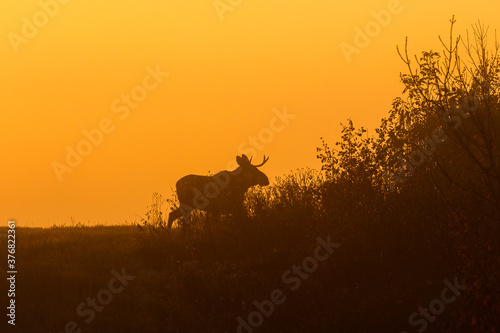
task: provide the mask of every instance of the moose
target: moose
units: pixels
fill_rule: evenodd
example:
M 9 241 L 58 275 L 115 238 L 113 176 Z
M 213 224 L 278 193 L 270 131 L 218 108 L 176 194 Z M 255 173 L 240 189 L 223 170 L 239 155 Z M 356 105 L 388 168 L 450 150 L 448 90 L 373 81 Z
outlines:
M 232 171 L 221 171 L 212 176 L 190 175 L 185 176 L 178 180 L 176 184 L 176 189 L 180 205 L 171 211 L 169 215 L 167 228 L 171 228 L 172 223 L 183 216 L 184 223 L 189 224 L 192 211 L 196 209 L 205 211 L 216 216 L 229 213 L 239 215 L 244 211 L 244 196 L 249 188 L 256 185 L 265 186 L 269 185 L 268 177 L 262 172 L 258 168 L 264 165 L 269 159 L 264 156 L 263 162 L 258 165 L 253 165 L 251 161 L 253 157 L 249 159 L 244 153 L 242 156 L 237 156 L 236 161 L 239 167 Z

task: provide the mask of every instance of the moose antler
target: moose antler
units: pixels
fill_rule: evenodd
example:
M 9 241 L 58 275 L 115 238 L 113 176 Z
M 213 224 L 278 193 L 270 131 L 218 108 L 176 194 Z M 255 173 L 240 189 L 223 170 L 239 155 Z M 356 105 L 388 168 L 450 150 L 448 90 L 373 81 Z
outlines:
M 260 167 L 264 165 L 269 159 L 269 156 L 266 160 L 266 158 L 264 154 L 264 158 L 262 163 L 258 165 L 253 165 L 256 167 Z M 250 160 L 251 162 L 251 159 Z

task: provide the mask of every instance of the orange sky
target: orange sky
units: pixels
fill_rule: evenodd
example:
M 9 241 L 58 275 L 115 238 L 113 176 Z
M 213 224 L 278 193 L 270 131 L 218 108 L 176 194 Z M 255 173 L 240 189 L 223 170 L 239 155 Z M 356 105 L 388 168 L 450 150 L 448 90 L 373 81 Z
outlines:
M 261 161 L 263 153 L 272 157 L 262 170 L 271 178 L 305 166 L 320 168 L 315 152 L 322 136 L 332 143 L 339 137 L 340 122 L 351 116 L 357 125 L 376 127 L 402 89 L 398 75 L 404 68 L 394 48 L 409 36 L 411 54 L 439 47 L 438 35 L 447 36 L 451 15 L 457 18 L 457 32 L 463 32 L 479 19 L 493 30 L 498 28 L 499 1 L 432 1 L 428 0 L 354 1 L 271 1 L 267 0 L 143 1 L 26 0 L 0 3 L 1 62 L 0 67 L 0 134 L 3 154 L 0 164 L 0 222 L 14 217 L 20 226 L 45 226 L 70 222 L 71 218 L 84 223 L 124 223 L 144 214 L 154 191 L 168 196 L 177 179 L 188 173 L 204 174 L 225 169 L 243 147 L 248 153 L 252 135 L 258 138 L 255 160 Z M 372 28 L 369 40 L 347 59 L 340 46 L 348 44 L 355 47 L 355 28 Z M 67 166 L 67 147 L 89 154 Z M 96 145 L 86 146 L 84 130 L 93 133 Z M 381 24 L 375 22 L 373 12 L 391 13 L 390 17 L 380 14 Z M 290 114 L 289 119 L 278 120 L 276 113 L 284 113 Z

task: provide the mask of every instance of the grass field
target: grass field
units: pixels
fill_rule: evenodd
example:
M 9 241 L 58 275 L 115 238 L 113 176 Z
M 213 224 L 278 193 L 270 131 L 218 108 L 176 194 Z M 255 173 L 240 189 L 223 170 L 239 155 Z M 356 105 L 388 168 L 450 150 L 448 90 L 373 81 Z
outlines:
M 222 220 L 216 224 L 206 221 L 190 228 L 168 230 L 142 229 L 133 226 L 93 227 L 17 228 L 17 263 L 18 267 L 16 332 L 131 332 L 238 332 L 238 316 L 248 322 L 248 315 L 257 310 L 254 300 L 263 305 L 269 317 L 256 315 L 253 320 L 257 327 L 240 328 L 239 332 L 399 332 L 408 328 L 408 316 L 440 295 L 444 278 L 453 281 L 453 274 L 440 265 L 440 255 L 431 247 L 415 256 L 410 249 L 394 251 L 400 243 L 384 244 L 376 230 L 367 229 L 361 234 L 356 226 L 333 220 L 324 223 L 291 215 L 276 219 L 249 219 L 244 221 Z M 446 307 L 444 314 L 428 327 L 427 332 L 440 332 L 452 320 L 457 309 L 468 307 L 465 295 Z M 318 238 L 342 244 L 323 261 L 317 263 L 317 269 L 310 261 L 303 264 L 306 257 L 314 257 L 314 251 L 318 246 Z M 113 270 L 128 276 L 127 285 L 121 288 L 117 279 L 111 286 L 112 290 L 123 289 L 115 294 L 103 290 L 110 290 L 109 283 L 115 276 Z M 276 288 L 282 292 L 281 303 L 271 306 L 266 302 Z M 97 304 L 95 312 L 86 302 L 89 297 L 103 300 L 106 305 Z M 301 271 L 294 274 L 293 265 L 306 266 L 311 272 Z M 288 280 L 282 277 L 289 269 Z M 322 249 L 321 256 L 326 256 L 327 250 Z

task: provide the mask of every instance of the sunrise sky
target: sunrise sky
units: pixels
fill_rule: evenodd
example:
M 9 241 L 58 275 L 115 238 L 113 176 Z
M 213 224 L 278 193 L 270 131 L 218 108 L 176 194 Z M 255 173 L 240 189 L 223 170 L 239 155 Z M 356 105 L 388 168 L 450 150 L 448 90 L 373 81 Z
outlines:
M 339 136 L 340 122 L 351 117 L 357 125 L 375 128 L 390 108 L 392 99 L 402 94 L 399 73 L 405 69 L 396 52 L 396 45 L 403 46 L 407 35 L 411 54 L 439 47 L 438 35 L 448 37 L 450 17 L 456 15 L 456 33 L 462 33 L 479 19 L 493 31 L 498 27 L 499 0 L 456 1 L 404 0 L 400 1 L 283 1 L 253 0 L 189 1 L 185 0 L 145 1 L 116 0 L 26 1 L 0 2 L 0 74 L 0 130 L 2 153 L 0 165 L 0 221 L 15 218 L 20 226 L 47 226 L 75 221 L 87 224 L 111 224 L 137 220 L 144 214 L 154 191 L 169 197 L 177 179 L 189 173 L 200 174 L 226 169 L 239 153 L 252 151 L 251 137 L 257 137 L 254 159 L 260 162 L 264 154 L 271 158 L 262 169 L 270 179 L 302 167 L 320 168 L 315 152 L 323 135 L 332 145 Z M 369 40 L 355 43 L 356 28 L 362 29 L 371 28 Z M 88 153 L 79 160 L 73 156 L 67 164 L 68 147 Z M 345 55 L 340 45 L 357 47 L 357 52 Z M 95 145 L 88 147 L 84 131 L 93 136 Z M 381 24 L 375 22 L 374 12 L 378 13 Z

